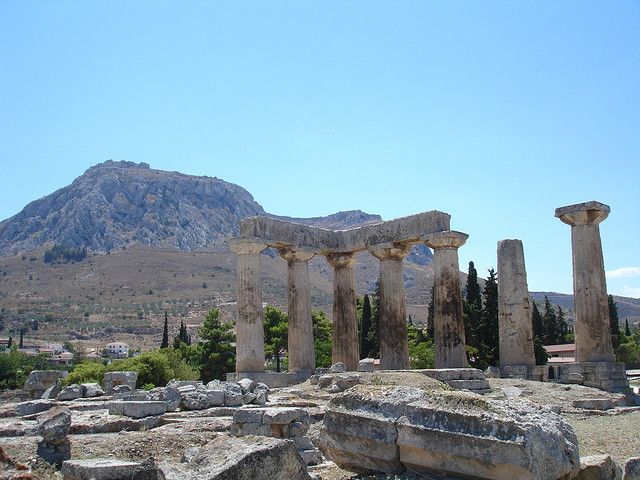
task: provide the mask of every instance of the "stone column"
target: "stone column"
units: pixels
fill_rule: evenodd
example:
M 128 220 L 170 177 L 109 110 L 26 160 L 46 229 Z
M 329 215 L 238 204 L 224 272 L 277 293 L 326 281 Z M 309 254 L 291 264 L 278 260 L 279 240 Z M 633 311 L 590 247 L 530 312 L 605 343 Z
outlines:
M 355 252 L 335 252 L 326 255 L 327 261 L 334 269 L 333 292 L 333 315 L 332 338 L 332 363 L 343 362 L 349 371 L 357 371 L 359 362 L 359 353 L 358 330 L 356 312 L 356 298 L 354 268 L 355 262 Z
M 403 281 L 402 260 L 409 250 L 408 246 L 394 243 L 378 245 L 370 248 L 370 253 L 380 260 L 380 294 L 378 310 L 380 331 L 380 368 L 385 370 L 410 369 L 409 361 L 405 299 Z
M 231 240 L 230 247 L 237 255 L 237 273 L 238 277 L 237 304 L 238 315 L 235 329 L 236 333 L 236 372 L 261 372 L 265 370 L 264 337 L 259 253 L 268 246 L 258 241 L 237 238 Z
M 590 202 L 557 208 L 555 214 L 561 221 L 571 226 L 573 269 L 574 307 L 576 318 L 575 326 L 576 362 L 614 362 L 614 356 L 611 339 L 608 315 L 608 302 L 602 250 L 599 228 L 598 224 L 607 218 L 611 207 L 598 202 Z
M 297 250 L 287 247 L 278 248 L 280 256 L 287 261 L 288 265 L 288 354 L 288 369 L 289 373 L 302 372 L 314 373 L 315 369 L 315 355 L 311 311 L 308 262 L 315 254 L 314 252 Z
M 501 367 L 516 366 L 535 366 L 535 360 L 531 314 L 522 241 L 512 239 L 499 241 L 497 247 L 499 330 L 499 354 Z
M 463 318 L 463 303 L 459 277 L 458 248 L 466 242 L 468 235 L 460 232 L 452 231 L 444 231 L 427 235 L 424 239 L 429 247 L 434 249 L 434 304 L 435 368 L 466 368 L 468 364 L 465 348 L 465 340 Z

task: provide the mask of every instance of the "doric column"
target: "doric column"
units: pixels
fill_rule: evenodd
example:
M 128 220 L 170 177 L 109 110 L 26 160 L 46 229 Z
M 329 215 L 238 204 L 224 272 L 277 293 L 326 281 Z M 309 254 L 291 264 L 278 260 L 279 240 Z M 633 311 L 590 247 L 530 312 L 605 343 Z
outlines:
M 287 247 L 278 248 L 279 255 L 288 262 L 288 267 L 288 367 L 288 371 L 292 373 L 297 372 L 315 372 L 315 357 L 310 298 L 310 287 L 308 265 L 308 261 L 314 256 L 315 252 L 297 250 Z
M 380 260 L 380 292 L 378 309 L 379 321 L 380 351 L 380 368 L 385 370 L 410 369 L 409 361 L 405 299 L 403 281 L 402 260 L 409 250 L 408 246 L 396 243 L 377 245 L 370 248 L 370 253 Z
M 334 363 L 343 362 L 349 371 L 356 371 L 359 363 L 359 348 L 356 309 L 355 277 L 354 273 L 355 257 L 354 252 L 337 252 L 326 255 L 327 261 L 334 269 L 333 292 L 333 315 L 332 338 L 332 361 Z
M 230 247 L 237 255 L 237 273 L 238 277 L 237 304 L 238 315 L 235 329 L 236 333 L 236 372 L 262 372 L 265 368 L 263 317 L 261 289 L 260 261 L 259 254 L 268 246 L 258 241 L 237 238 L 231 240 Z
M 435 307 L 434 318 L 435 368 L 464 368 L 468 365 L 465 348 L 465 340 L 463 318 L 463 302 L 459 277 L 458 248 L 466 242 L 468 235 L 460 232 L 452 231 L 444 231 L 427 235 L 424 239 L 429 247 L 434 249 L 434 303 Z
M 608 302 L 602 250 L 599 228 L 598 224 L 608 217 L 610 207 L 598 202 L 592 201 L 585 203 L 562 207 L 555 210 L 555 216 L 571 227 L 573 270 L 574 305 L 576 319 L 575 324 L 576 362 L 610 362 L 614 360 L 608 315 Z
M 532 325 L 526 273 L 522 241 L 511 239 L 499 241 L 497 245 L 499 332 L 499 348 L 500 366 L 535 366 L 535 360 Z

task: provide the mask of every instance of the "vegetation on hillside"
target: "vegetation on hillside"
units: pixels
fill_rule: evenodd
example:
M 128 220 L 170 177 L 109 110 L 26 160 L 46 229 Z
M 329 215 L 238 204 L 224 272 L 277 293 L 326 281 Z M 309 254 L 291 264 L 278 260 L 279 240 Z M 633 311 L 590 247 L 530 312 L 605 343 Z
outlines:
M 87 255 L 87 247 L 81 247 L 75 248 L 66 246 L 59 244 L 55 244 L 52 248 L 48 249 L 44 252 L 44 257 L 43 259 L 45 263 L 78 262 L 84 260 Z

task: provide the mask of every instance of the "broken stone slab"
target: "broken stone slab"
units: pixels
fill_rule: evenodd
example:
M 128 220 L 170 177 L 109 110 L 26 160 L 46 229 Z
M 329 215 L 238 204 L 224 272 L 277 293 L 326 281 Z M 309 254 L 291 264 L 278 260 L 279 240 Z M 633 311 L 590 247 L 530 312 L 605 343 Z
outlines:
M 234 411 L 233 416 L 233 423 L 250 423 L 261 424 L 264 415 L 265 409 L 249 408 L 239 408 Z
M 358 371 L 363 372 L 373 372 L 374 370 L 374 366 L 375 360 L 372 358 L 366 358 L 359 361 L 358 370 Z
M 243 394 L 252 393 L 255 389 L 257 382 L 249 378 L 245 378 L 241 379 L 237 382 L 241 388 L 241 390 Z
M 47 389 L 56 384 L 68 375 L 68 371 L 54 370 L 32 370 L 30 373 L 24 385 L 23 389 L 28 392 L 29 396 L 33 399 L 40 398 Z
M 319 464 L 323 463 L 323 458 L 321 453 L 318 449 L 314 448 L 313 449 L 303 450 L 298 450 L 298 452 L 307 466 L 319 465 Z
M 36 421 L 25 421 L 13 419 L 9 421 L 0 421 L 0 437 L 9 437 L 32 436 L 37 434 L 38 425 Z
M 105 393 L 99 384 L 95 383 L 84 383 L 80 384 L 81 392 L 83 398 L 90 398 L 97 397 L 105 395 Z
M 160 462 L 159 469 L 164 480 L 244 480 L 267 479 L 310 480 L 306 466 L 293 442 L 274 438 L 250 435 L 241 437 L 220 436 L 205 445 L 187 463 Z
M 69 438 L 65 437 L 60 443 L 54 444 L 49 443 L 44 440 L 38 442 L 36 452 L 39 457 L 59 469 L 63 462 L 71 458 L 71 446 Z
M 162 415 L 139 418 L 134 418 L 118 415 L 110 415 L 106 409 L 93 412 L 84 412 L 74 413 L 70 430 L 70 434 L 87 434 L 116 433 L 122 431 L 145 431 L 159 426 L 161 423 Z
M 627 460 L 625 464 L 623 480 L 640 480 L 640 457 L 632 457 Z
M 56 396 L 56 400 L 61 401 L 75 400 L 82 397 L 82 390 L 79 384 L 72 384 L 62 389 L 60 393 Z
M 329 373 L 343 373 L 347 371 L 347 369 L 344 363 L 342 362 L 338 362 L 334 364 L 329 368 Z
M 232 390 L 224 390 L 224 405 L 232 407 L 235 406 L 243 406 L 243 396 L 241 392 L 237 392 Z
M 319 388 L 326 388 L 332 384 L 333 382 L 333 375 L 324 374 L 326 375 L 321 375 L 318 379 L 318 380 L 317 384 Z
M 45 391 L 41 397 L 43 399 L 51 400 L 55 399 L 58 394 L 60 393 L 61 389 L 58 382 L 50 387 Z
M 208 407 L 220 407 L 225 405 L 225 391 L 220 389 L 207 389 L 205 392 L 208 397 Z
M 253 401 L 254 404 L 263 406 L 267 403 L 268 399 L 268 390 L 261 390 L 255 389 L 254 393 L 256 397 Z
M 256 400 L 257 396 L 253 393 L 250 392 L 248 393 L 243 394 L 243 403 L 246 404 L 250 404 L 254 402 Z
M 593 455 L 589 456 L 583 457 L 580 460 L 580 470 L 573 480 L 622 480 L 622 470 L 609 455 Z
M 179 388 L 187 386 L 191 386 L 196 387 L 196 389 L 204 386 L 204 385 L 202 381 L 192 380 L 178 380 L 172 379 L 174 380 L 169 381 L 166 386 L 170 387 Z
M 39 422 L 38 432 L 43 438 L 44 441 L 50 444 L 59 444 L 63 442 L 69 433 L 69 431 L 71 424 L 71 411 L 65 407 L 57 407 L 46 412 L 38 417 L 38 424 Z
M 206 393 L 195 391 L 182 395 L 181 408 L 187 410 L 202 410 L 208 408 L 209 404 L 209 397 Z
M 342 391 L 352 387 L 353 386 L 361 383 L 361 378 L 358 374 L 352 373 L 350 374 L 339 374 L 335 376 L 334 380 L 334 384 L 338 386 L 340 389 Z
M 115 459 L 88 459 L 86 460 L 68 460 L 63 462 L 61 472 L 65 480 L 158 480 L 158 473 L 153 458 L 141 463 L 137 462 L 124 461 Z
M 308 412 L 302 408 L 292 407 L 272 407 L 264 410 L 264 414 L 262 418 L 262 423 L 267 424 L 277 424 L 284 425 L 296 422 L 309 423 L 310 419 Z
M 167 411 L 174 411 L 178 409 L 182 400 L 182 397 L 178 389 L 172 386 L 168 386 L 166 387 L 158 387 L 151 390 L 147 393 L 146 399 L 154 401 L 163 401 L 167 403 Z
M 590 410 L 609 410 L 615 407 L 614 403 L 611 399 L 607 398 L 584 398 L 582 399 L 577 399 L 572 401 L 572 407 Z
M 579 467 L 577 439 L 572 429 L 558 415 L 524 400 L 495 401 L 469 392 L 430 390 L 426 391 L 409 387 L 369 386 L 358 385 L 333 398 L 328 405 L 319 441 L 319 445 L 325 456 L 343 468 L 361 473 L 379 471 L 396 474 L 406 468 L 419 473 L 434 473 L 490 479 L 514 478 L 525 480 L 557 479 L 574 475 Z
M 109 407 L 109 415 L 121 415 L 133 418 L 142 418 L 150 416 L 156 416 L 164 414 L 166 412 L 167 406 L 166 402 L 160 401 L 123 401 L 119 402 L 113 402 Z
M 11 412 L 11 415 L 6 416 L 26 416 L 31 415 L 45 411 L 51 408 L 57 404 L 52 400 L 33 400 L 16 404 L 14 408 L 9 410 L 7 413 Z
M 104 391 L 108 394 L 112 394 L 115 387 L 119 385 L 125 385 L 129 387 L 131 391 L 135 390 L 137 381 L 138 373 L 133 371 L 116 371 L 105 373 L 103 379 Z

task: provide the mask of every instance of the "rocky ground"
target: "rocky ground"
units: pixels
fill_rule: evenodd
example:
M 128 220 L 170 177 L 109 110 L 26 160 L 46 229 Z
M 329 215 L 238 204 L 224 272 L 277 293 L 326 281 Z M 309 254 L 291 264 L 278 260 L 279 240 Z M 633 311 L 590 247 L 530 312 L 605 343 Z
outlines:
M 172 461 L 178 463 L 193 456 L 198 449 L 217 437 L 228 436 L 234 409 L 226 407 L 209 408 L 205 410 L 165 413 L 151 423 L 133 422 L 123 426 L 121 418 L 100 408 L 105 400 L 92 400 L 65 402 L 72 410 L 71 435 L 71 457 L 77 459 L 101 457 L 141 461 L 153 457 L 158 461 Z M 488 397 L 525 399 L 554 409 L 575 429 L 579 442 L 580 456 L 602 453 L 610 454 L 621 466 L 630 457 L 640 455 L 640 407 L 625 407 L 623 396 L 586 387 L 505 379 L 489 379 L 492 390 Z M 62 475 L 37 456 L 36 414 L 22 418 L 14 417 L 0 418 L 0 446 L 10 458 L 30 467 L 34 479 L 61 479 Z M 308 382 L 293 387 L 271 390 L 268 405 L 301 407 L 308 411 L 313 422 L 307 437 L 316 443 L 325 408 L 335 394 Z M 360 382 L 373 385 L 409 385 L 427 390 L 435 388 L 448 389 L 437 381 L 415 372 L 360 373 Z M 359 476 L 339 468 L 330 461 L 308 468 L 316 477 L 325 480 L 362 479 L 408 479 L 426 478 L 408 473 L 397 475 Z M 0 478 L 30 478 L 14 476 L 0 470 Z M 153 427 L 143 431 L 120 430 L 120 427 L 130 429 Z M 592 408 L 612 406 L 605 411 Z M 0 410 L 7 412 L 10 405 L 6 404 Z M 575 405 L 590 406 L 588 410 Z M 113 424 L 116 431 L 108 431 Z M 88 433 L 99 430 L 105 433 Z M 585 400 L 594 400 L 585 404 Z

